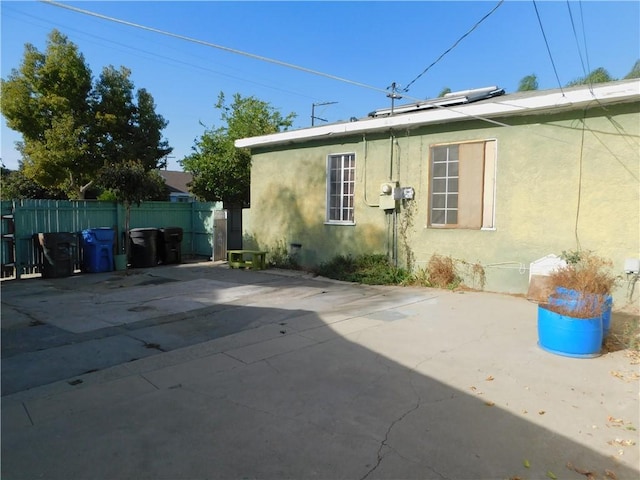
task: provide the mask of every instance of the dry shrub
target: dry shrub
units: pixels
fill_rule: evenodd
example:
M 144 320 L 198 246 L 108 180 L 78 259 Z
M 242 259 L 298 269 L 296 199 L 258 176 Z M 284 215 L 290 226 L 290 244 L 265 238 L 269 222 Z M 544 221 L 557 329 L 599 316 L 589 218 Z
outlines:
M 564 267 L 552 272 L 550 276 L 550 283 L 553 289 L 560 287 L 573 290 L 587 294 L 610 295 L 619 278 L 611 272 L 613 267 L 612 262 L 596 255 L 589 251 L 583 251 L 564 255 L 568 260 L 568 264 Z
M 464 273 L 462 276 L 470 279 L 471 283 L 470 288 L 478 288 L 483 291 L 486 283 L 486 275 L 484 267 L 478 262 L 472 264 L 467 262 L 463 260 L 460 260 L 459 263 L 462 267 Z
M 542 306 L 546 309 L 550 310 L 559 314 L 576 318 L 588 319 L 602 316 L 604 312 L 608 307 L 606 303 L 607 296 L 595 294 L 587 294 L 579 291 L 578 295 L 574 295 L 566 293 L 557 293 L 550 296 L 550 303 Z
M 563 252 L 563 258 L 567 261 L 567 265 L 551 273 L 549 277 L 549 285 L 555 293 L 550 298 L 550 304 L 543 307 L 560 314 L 578 318 L 593 318 L 602 315 L 605 309 L 610 308 L 607 304 L 607 300 L 619 278 L 612 271 L 613 266 L 612 262 L 596 255 L 589 251 L 569 252 Z
M 450 257 L 445 257 L 437 254 L 433 254 L 428 263 L 426 269 L 428 272 L 428 282 L 432 287 L 443 288 L 454 288 L 461 282 L 456 272 L 455 261 Z

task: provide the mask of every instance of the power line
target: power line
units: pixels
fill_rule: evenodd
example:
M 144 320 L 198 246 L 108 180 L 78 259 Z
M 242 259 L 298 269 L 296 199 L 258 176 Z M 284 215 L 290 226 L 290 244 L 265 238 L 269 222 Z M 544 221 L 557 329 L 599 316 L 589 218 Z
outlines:
M 388 89 L 384 89 L 314 70 L 277 60 L 200 40 L 138 24 L 100 14 L 68 5 L 48 0 L 38 0 L 43 3 L 101 19 L 113 22 L 182 40 L 218 49 L 262 61 L 320 76 L 334 80 L 388 94 Z M 432 104 L 436 108 L 460 114 L 466 117 L 504 127 L 513 126 L 503 122 L 457 110 L 453 108 L 440 105 Z M 435 63 L 453 48 L 496 10 L 505 0 L 501 0 L 498 4 L 486 15 L 474 25 L 471 30 L 461 37 L 447 52 L 443 53 Z M 416 101 L 422 101 L 422 99 L 404 95 L 404 98 Z M 537 16 L 546 43 L 546 38 L 539 15 Z M 533 0 L 534 6 L 538 15 L 535 0 Z M 551 53 L 547 42 L 547 48 L 551 58 Z M 564 97 L 564 92 L 561 85 L 560 89 Z M 426 72 L 431 66 L 420 75 L 416 79 Z M 614 125 L 620 134 L 621 131 Z M 555 71 L 555 65 L 551 59 Z M 559 80 L 556 70 L 556 78 Z
M 103 45 L 112 44 L 125 49 L 115 49 L 120 51 L 135 55 L 141 58 L 151 59 L 153 57 L 163 60 L 168 64 L 174 64 L 187 66 L 195 70 L 206 72 L 270 89 L 310 99 L 314 99 L 314 97 L 306 94 L 259 82 L 206 67 L 201 64 L 197 64 L 153 52 L 112 40 L 55 22 L 51 22 L 37 16 L 9 9 L 9 12 L 37 20 L 60 26 L 66 30 L 75 32 L 79 35 L 87 37 L 88 42 L 98 45 Z M 12 17 L 24 23 L 37 26 L 43 26 L 18 17 Z M 244 73 L 241 70 L 226 66 L 229 68 Z
M 587 72 L 585 66 L 577 35 L 576 29 L 569 0 L 566 0 L 568 10 L 572 28 L 573 33 L 576 43 L 581 64 L 585 78 L 587 77 Z M 590 83 L 590 89 L 592 86 L 590 81 Z M 586 45 L 585 48 L 586 51 Z
M 589 59 L 588 52 L 586 37 L 586 30 L 585 26 L 584 21 L 582 6 L 582 0 L 579 1 L 580 9 L 580 14 L 582 27 L 583 35 L 583 41 L 585 48 L 585 55 L 587 67 L 587 71 L 589 72 L 591 71 L 589 63 Z
M 563 96 L 564 96 L 564 93 L 552 55 L 550 49 L 547 39 L 541 20 L 538 10 L 536 0 L 532 0 L 541 31 L 545 42 L 546 46 L 555 74 L 558 84 Z
M 228 47 L 170 32 L 104 15 L 98 13 L 49 0 L 39 0 L 43 3 L 75 12 L 132 27 L 186 41 L 254 59 L 316 75 L 384 93 L 386 93 L 385 89 L 372 86 L 362 83 L 304 67 L 274 59 Z
M 435 65 L 447 54 L 451 51 L 465 38 L 471 33 L 485 20 L 491 15 L 503 4 L 504 0 L 500 0 L 496 6 L 476 23 L 472 28 L 463 35 L 449 48 L 444 52 L 431 64 L 426 68 L 413 80 L 407 84 L 403 91 L 408 91 L 410 86 L 414 83 L 421 77 L 431 68 Z
M 320 76 L 334 80 L 380 92 L 387 94 L 389 90 L 372 86 L 315 70 L 262 56 L 223 46 L 197 39 L 154 28 L 108 16 L 49 0 L 39 0 L 43 3 L 101 19 L 128 26 L 186 41 L 244 56 L 266 62 Z M 461 112 L 465 116 L 500 126 L 508 127 L 509 125 L 495 120 Z M 435 107 L 453 112 L 458 113 L 455 109 L 434 104 Z M 421 101 L 424 99 L 405 96 L 404 98 L 416 101 Z M 501 0 L 491 13 L 505 0 Z

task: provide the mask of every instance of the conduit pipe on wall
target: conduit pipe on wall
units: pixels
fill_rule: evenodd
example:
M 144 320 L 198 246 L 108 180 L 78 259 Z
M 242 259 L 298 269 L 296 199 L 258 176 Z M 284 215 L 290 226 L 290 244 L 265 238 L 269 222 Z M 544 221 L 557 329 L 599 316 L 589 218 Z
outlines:
M 364 160 L 363 175 L 363 191 L 364 189 L 363 197 L 365 204 L 369 207 L 379 207 L 379 203 L 375 204 L 369 203 L 367 196 L 367 168 L 368 150 L 368 146 L 366 136 L 364 133 L 362 137 L 363 139 L 363 154 Z
M 528 269 L 524 263 L 515 261 L 509 262 L 504 262 L 482 265 L 485 268 L 511 269 L 518 269 L 520 274 L 525 274 Z M 508 266 L 512 264 L 514 266 Z
M 391 234 L 391 241 L 388 243 L 387 256 L 392 259 L 394 266 L 398 268 L 398 231 L 397 208 L 392 209 L 394 210 L 384 212 L 388 215 L 391 214 L 392 227 Z M 389 181 L 394 182 L 394 143 L 397 147 L 397 140 L 391 128 L 390 133 L 390 150 L 389 173 Z M 396 172 L 397 176 L 399 173 L 399 163 Z

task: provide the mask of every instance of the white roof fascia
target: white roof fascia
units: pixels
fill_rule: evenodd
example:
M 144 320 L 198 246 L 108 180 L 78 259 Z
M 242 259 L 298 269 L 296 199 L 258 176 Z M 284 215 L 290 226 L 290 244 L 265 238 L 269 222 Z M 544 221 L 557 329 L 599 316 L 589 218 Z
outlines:
M 568 89 L 564 91 L 554 90 L 547 93 L 542 92 L 521 98 L 512 98 L 508 95 L 481 102 L 402 114 L 385 117 L 361 119 L 357 121 L 333 124 L 240 139 L 234 143 L 237 148 L 246 148 L 275 145 L 339 136 L 399 128 L 403 129 L 425 125 L 500 116 L 521 115 L 577 109 L 596 101 L 602 104 L 615 103 L 633 100 L 640 100 L 640 78 L 634 81 L 626 81 L 592 86 L 592 91 L 588 86 L 578 89 Z

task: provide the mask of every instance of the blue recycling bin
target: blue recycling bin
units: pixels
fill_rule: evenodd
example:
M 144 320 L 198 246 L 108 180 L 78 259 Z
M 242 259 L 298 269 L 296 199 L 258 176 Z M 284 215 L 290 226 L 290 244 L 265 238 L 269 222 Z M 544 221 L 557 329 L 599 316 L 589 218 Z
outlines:
M 115 234 L 114 230 L 110 228 L 93 228 L 82 231 L 83 255 L 83 271 L 91 273 L 109 272 L 113 270 L 114 262 L 113 257 L 113 253 Z

